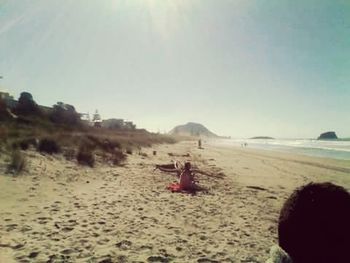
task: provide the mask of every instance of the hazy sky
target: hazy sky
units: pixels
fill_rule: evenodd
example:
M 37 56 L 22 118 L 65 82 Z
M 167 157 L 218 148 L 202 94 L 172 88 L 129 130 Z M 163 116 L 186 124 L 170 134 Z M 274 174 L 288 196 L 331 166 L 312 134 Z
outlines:
M 236 137 L 267 135 L 279 137 L 317 137 L 321 131 L 334 130 L 341 136 L 350 136 L 350 1 L 295 0 L 291 1 L 275 0 L 90 0 L 0 0 L 0 73 L 4 78 L 0 80 L 0 86 L 17 97 L 21 91 L 31 92 L 38 104 L 53 105 L 59 100 L 74 105 L 78 111 L 92 113 L 96 108 L 104 118 L 115 117 L 133 120 L 138 126 L 154 131 L 168 131 L 176 125 L 191 121 L 200 122 L 216 133 Z

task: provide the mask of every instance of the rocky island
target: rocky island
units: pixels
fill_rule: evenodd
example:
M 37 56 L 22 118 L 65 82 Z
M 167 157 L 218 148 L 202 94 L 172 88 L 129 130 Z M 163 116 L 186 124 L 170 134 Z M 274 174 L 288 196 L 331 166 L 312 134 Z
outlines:
M 333 131 L 327 131 L 329 132 L 325 132 L 321 134 L 318 138 L 318 140 L 331 140 L 338 139 L 338 138 L 335 132 Z

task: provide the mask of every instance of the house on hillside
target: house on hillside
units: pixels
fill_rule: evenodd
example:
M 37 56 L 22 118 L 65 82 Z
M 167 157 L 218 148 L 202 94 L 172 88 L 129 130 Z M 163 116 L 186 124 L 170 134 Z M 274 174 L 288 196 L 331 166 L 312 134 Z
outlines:
M 91 121 L 90 114 L 88 113 L 79 113 L 80 119 L 82 122 L 83 123 L 89 126 L 93 126 L 93 122 Z
M 124 126 L 124 120 L 122 119 L 117 119 L 113 118 L 111 119 L 103 120 L 102 123 L 102 127 L 110 129 L 122 129 Z

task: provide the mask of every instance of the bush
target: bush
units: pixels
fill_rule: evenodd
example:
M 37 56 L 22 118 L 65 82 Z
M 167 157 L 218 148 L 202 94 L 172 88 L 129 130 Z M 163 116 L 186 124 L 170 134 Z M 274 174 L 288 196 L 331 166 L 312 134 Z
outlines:
M 22 150 L 27 150 L 29 148 L 29 144 L 28 141 L 24 140 L 19 142 L 19 146 L 21 149 Z
M 39 107 L 34 100 L 31 94 L 27 92 L 22 92 L 18 100 L 18 103 L 15 109 L 16 114 L 25 115 L 41 115 L 41 111 Z
M 112 161 L 113 165 L 119 165 L 126 159 L 126 155 L 120 150 L 115 150 L 112 155 Z
M 102 147 L 101 146 L 102 150 L 109 152 L 113 152 L 116 149 L 121 149 L 121 144 L 119 142 L 115 141 L 111 141 L 107 139 L 106 138 L 103 142 Z
M 0 121 L 5 121 L 9 119 L 10 117 L 10 115 L 8 111 L 7 106 L 4 100 L 0 98 Z
M 55 140 L 46 138 L 39 141 L 38 149 L 40 152 L 44 152 L 50 154 L 59 153 L 60 151 L 60 149 L 58 145 Z
M 79 164 L 83 165 L 87 165 L 91 167 L 93 167 L 95 163 L 95 158 L 93 153 L 92 150 L 82 147 L 78 150 L 77 157 L 76 157 Z
M 132 155 L 133 153 L 133 149 L 129 147 L 127 149 L 126 147 L 126 152 L 127 154 Z
M 139 152 L 139 155 L 143 157 L 148 157 L 148 154 L 143 152 Z
M 105 138 L 99 138 L 95 136 L 91 135 L 88 135 L 87 137 L 89 141 L 90 144 L 95 148 L 97 147 L 106 152 L 113 153 L 115 149 L 119 149 L 121 148 L 121 144 L 117 141 L 110 140 Z
M 57 102 L 57 104 L 53 106 L 53 109 L 49 117 L 49 119 L 53 122 L 57 124 L 76 125 L 80 124 L 80 116 L 76 111 L 74 107 L 74 106 L 61 102 Z
M 25 158 L 22 153 L 18 150 L 14 150 L 11 155 L 11 160 L 9 165 L 8 166 L 8 171 L 17 174 L 21 172 L 22 172 L 26 165 L 26 161 Z
M 63 156 L 64 156 L 66 160 L 70 161 L 74 159 L 75 157 L 75 150 L 73 149 L 68 149 L 64 150 Z
M 29 139 L 24 139 L 18 142 L 18 144 L 22 151 L 23 150 L 28 150 L 28 149 L 31 145 L 35 147 L 37 147 L 37 142 L 35 138 L 27 138 Z
M 8 137 L 8 128 L 6 127 L 1 127 L 0 125 L 0 142 L 3 141 L 5 141 Z

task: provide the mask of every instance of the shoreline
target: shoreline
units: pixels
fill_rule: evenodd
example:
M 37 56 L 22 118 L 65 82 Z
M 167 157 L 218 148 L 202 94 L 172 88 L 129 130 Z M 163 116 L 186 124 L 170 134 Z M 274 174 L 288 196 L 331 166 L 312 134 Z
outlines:
M 279 141 L 278 139 L 270 140 L 255 140 L 249 139 L 245 140 L 237 139 L 238 140 L 232 139 L 231 141 L 227 141 L 227 139 L 225 144 L 225 140 L 208 140 L 208 142 L 214 146 L 227 147 L 235 147 L 240 148 L 242 147 L 241 143 L 248 142 L 248 148 L 257 150 L 270 151 L 280 153 L 290 153 L 294 155 L 299 155 L 318 158 L 330 159 L 344 161 L 350 161 L 350 144 L 348 145 L 349 149 L 323 147 L 303 146 L 295 146 L 281 143 L 273 144 L 266 144 L 266 141 Z M 299 138 L 295 140 L 291 139 L 282 139 L 282 141 L 299 141 Z M 317 140 L 305 140 L 309 142 L 311 141 L 317 142 Z M 324 142 L 329 142 L 329 141 L 321 141 Z M 303 138 L 301 141 L 305 141 Z M 349 142 L 347 141 L 341 141 L 344 142 Z M 330 141 L 331 143 L 335 141 Z
M 143 149 L 145 156 L 135 154 L 130 156 L 124 166 L 114 167 L 99 164 L 94 168 L 82 167 L 66 160 L 61 156 L 48 156 L 28 151 L 28 170 L 22 175 L 14 177 L 5 175 L 2 168 L 0 178 L 0 261 L 11 262 L 45 262 L 49 260 L 65 260 L 69 262 L 78 262 L 110 260 L 114 262 L 206 262 L 210 260 L 220 262 L 266 262 L 269 249 L 277 240 L 277 223 L 279 211 L 284 201 L 295 188 L 309 182 L 330 181 L 350 189 L 350 163 L 329 159 L 318 158 L 246 148 L 225 148 L 203 144 L 204 149 L 197 149 L 197 141 L 187 141 L 173 145 L 165 144 Z M 156 164 L 168 163 L 175 159 L 182 161 L 189 160 L 201 169 L 214 174 L 225 174 L 224 178 L 215 178 L 202 175 L 197 176 L 200 185 L 208 189 L 208 193 L 200 192 L 195 196 L 179 193 L 172 193 L 165 189 L 167 185 L 177 180 L 176 176 L 154 170 Z M 153 150 L 157 151 L 157 155 L 153 156 Z M 190 157 L 180 156 L 189 153 Z

